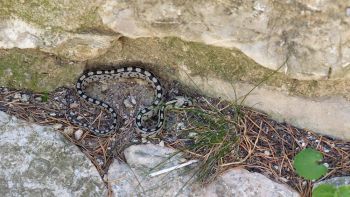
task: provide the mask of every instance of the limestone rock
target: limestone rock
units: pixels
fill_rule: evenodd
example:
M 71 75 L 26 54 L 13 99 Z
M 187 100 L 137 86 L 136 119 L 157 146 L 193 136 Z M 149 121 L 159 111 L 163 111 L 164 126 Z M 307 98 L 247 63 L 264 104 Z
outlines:
M 145 145 L 135 145 L 128 148 L 124 151 L 124 154 L 128 164 L 125 164 L 118 161 L 114 161 L 109 170 L 108 175 L 115 196 L 175 196 L 178 192 L 182 196 L 188 196 L 194 192 L 191 187 L 184 187 L 181 192 L 181 189 L 191 177 L 191 173 L 183 174 L 187 171 L 192 168 L 190 167 L 177 170 L 154 177 L 147 176 L 152 172 L 179 164 L 181 160 L 180 155 L 176 155 L 170 159 L 166 159 L 176 152 L 172 149 L 149 144 Z
M 110 48 L 113 41 L 119 38 L 118 36 L 109 36 L 90 34 L 91 33 L 83 34 L 79 34 L 64 32 L 55 32 L 50 30 L 42 29 L 35 25 L 28 23 L 17 18 L 0 21 L 0 48 L 8 49 L 15 48 L 38 48 L 46 52 L 54 53 L 59 56 L 74 60 L 82 61 L 96 57 L 106 52 Z
M 276 183 L 272 181 L 263 175 L 258 173 L 252 173 L 246 170 L 242 169 L 232 169 L 227 172 L 219 177 L 216 181 L 210 184 L 203 192 L 204 196 L 210 197 L 229 196 L 239 197 L 243 196 L 248 197 L 297 197 L 301 196 L 297 192 L 286 186 L 281 184 Z
M 264 176 L 258 173 L 251 173 L 246 170 L 240 169 L 233 169 L 218 177 L 215 181 L 204 188 L 192 181 L 186 184 L 193 174 L 193 170 L 195 169 L 195 165 L 176 170 L 153 178 L 149 176 L 149 173 L 174 166 L 180 163 L 182 155 L 178 154 L 170 158 L 177 151 L 172 149 L 150 144 L 145 145 L 134 145 L 126 149 L 124 152 L 127 164 L 116 161 L 111 165 L 108 176 L 110 182 L 115 196 L 152 196 L 156 197 L 165 196 L 204 196 L 213 197 L 217 196 L 252 197 L 264 197 L 268 196 L 275 197 L 299 197 L 298 193 L 284 185 L 273 182 Z
M 1 112 L 0 113 L 0 191 L 0 195 L 5 197 L 9 196 L 107 196 L 107 191 L 96 169 L 87 157 L 76 147 L 65 139 L 60 133 L 49 127 L 45 127 L 25 122 Z
M 350 74 L 344 74 L 350 64 L 350 19 L 346 14 L 347 0 L 331 1 L 304 1 L 300 0 L 284 1 L 263 0 L 245 1 L 168 1 L 150 0 L 146 2 L 132 1 L 121 1 L 107 0 L 99 10 L 103 23 L 115 31 L 132 38 L 143 37 L 157 37 L 176 36 L 188 41 L 197 41 L 212 45 L 239 49 L 260 64 L 268 68 L 277 69 L 288 59 L 286 66 L 283 71 L 293 77 L 300 79 L 314 79 L 341 78 L 345 77 L 349 78 Z

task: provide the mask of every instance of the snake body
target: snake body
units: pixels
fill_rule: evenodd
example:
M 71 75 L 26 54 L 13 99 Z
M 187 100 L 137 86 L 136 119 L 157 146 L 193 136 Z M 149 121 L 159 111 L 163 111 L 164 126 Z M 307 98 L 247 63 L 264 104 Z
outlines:
M 148 71 L 142 68 L 136 67 L 123 67 L 123 68 L 108 70 L 101 70 L 91 71 L 81 75 L 78 79 L 76 83 L 76 90 L 79 96 L 87 101 L 87 102 L 92 103 L 101 107 L 108 111 L 113 116 L 113 121 L 109 128 L 105 129 L 98 129 L 88 124 L 77 121 L 70 117 L 70 119 L 80 126 L 84 127 L 92 131 L 95 135 L 100 136 L 104 136 L 112 134 L 119 127 L 118 122 L 118 116 L 116 111 L 108 104 L 98 99 L 92 97 L 86 94 L 85 90 L 87 85 L 92 82 L 101 80 L 105 80 L 123 78 L 139 78 L 144 79 L 151 84 L 155 91 L 155 98 L 150 106 L 142 109 L 137 113 L 136 118 L 135 124 L 137 130 L 143 134 L 150 135 L 159 131 L 162 127 L 164 123 L 164 116 L 165 104 L 162 104 L 163 96 L 163 90 L 160 82 L 155 75 Z M 142 121 L 150 116 L 155 110 L 158 110 L 158 120 L 156 126 L 153 128 L 146 128 L 142 126 Z M 185 101 L 180 104 L 188 105 L 188 101 Z M 167 103 L 175 103 L 178 101 L 174 100 Z

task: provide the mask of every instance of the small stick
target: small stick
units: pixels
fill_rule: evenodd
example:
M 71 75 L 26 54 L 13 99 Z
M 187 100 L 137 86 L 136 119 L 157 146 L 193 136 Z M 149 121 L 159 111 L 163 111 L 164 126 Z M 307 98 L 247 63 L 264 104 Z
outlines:
M 198 160 L 191 160 L 182 164 L 178 165 L 168 168 L 152 173 L 149 175 L 152 177 L 158 176 L 158 175 L 166 173 L 174 170 L 177 169 L 190 165 L 190 164 L 198 162 Z

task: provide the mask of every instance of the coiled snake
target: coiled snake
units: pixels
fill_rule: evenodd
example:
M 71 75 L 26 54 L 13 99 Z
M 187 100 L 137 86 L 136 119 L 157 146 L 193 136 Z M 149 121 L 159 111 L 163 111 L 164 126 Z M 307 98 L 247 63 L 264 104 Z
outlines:
M 160 130 L 164 124 L 164 113 L 165 107 L 171 105 L 177 107 L 185 107 L 191 105 L 191 101 L 189 99 L 182 97 L 178 97 L 165 103 L 163 101 L 163 89 L 161 85 L 159 80 L 150 72 L 142 68 L 136 67 L 123 67 L 123 68 L 108 70 L 103 70 L 91 71 L 84 74 L 79 77 L 76 83 L 76 90 L 79 96 L 89 102 L 99 106 L 107 110 L 112 115 L 113 121 L 109 128 L 105 129 L 98 129 L 86 123 L 82 123 L 70 116 L 67 117 L 73 122 L 92 131 L 95 135 L 100 136 L 104 136 L 109 135 L 113 133 L 119 128 L 117 112 L 108 104 L 98 99 L 92 97 L 88 95 L 85 91 L 87 84 L 95 81 L 104 80 L 123 78 L 139 78 L 144 79 L 150 83 L 155 90 L 155 98 L 153 101 L 151 106 L 142 109 L 137 113 L 135 121 L 135 125 L 137 130 L 142 134 L 147 135 L 151 135 L 160 131 Z M 142 122 L 147 119 L 151 117 L 155 111 L 159 110 L 158 111 L 158 120 L 156 126 L 153 128 L 147 128 L 142 126 Z

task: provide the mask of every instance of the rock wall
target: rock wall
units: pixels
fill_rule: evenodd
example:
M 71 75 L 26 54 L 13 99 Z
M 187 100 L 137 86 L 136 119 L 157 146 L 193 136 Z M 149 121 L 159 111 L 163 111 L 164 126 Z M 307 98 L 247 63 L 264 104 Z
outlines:
M 236 100 L 235 96 L 242 97 L 261 81 L 269 78 L 247 97 L 245 104 L 267 112 L 275 118 L 322 133 L 350 139 L 350 126 L 347 122 L 350 117 L 350 27 L 349 1 L 344 0 L 334 1 L 324 0 L 295 0 L 285 1 L 257 0 L 245 2 L 238 0 L 233 1 L 223 0 L 168 1 L 152 0 L 143 1 L 81 0 L 73 1 L 19 0 L 0 1 L 0 85 L 44 91 L 48 91 L 62 85 L 71 85 L 87 64 L 89 68 L 129 61 L 140 61 L 148 63 L 158 75 L 164 78 L 171 77 L 211 95 Z M 279 71 L 271 75 L 274 70 Z

